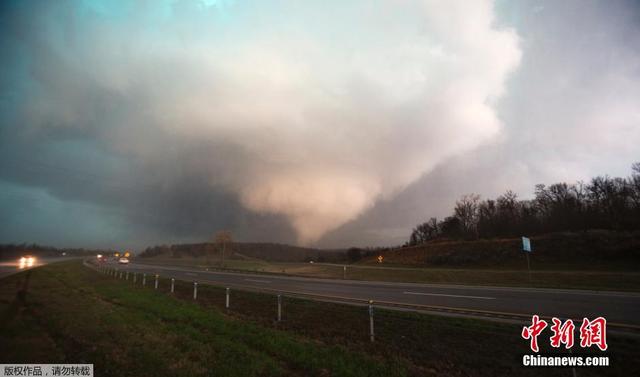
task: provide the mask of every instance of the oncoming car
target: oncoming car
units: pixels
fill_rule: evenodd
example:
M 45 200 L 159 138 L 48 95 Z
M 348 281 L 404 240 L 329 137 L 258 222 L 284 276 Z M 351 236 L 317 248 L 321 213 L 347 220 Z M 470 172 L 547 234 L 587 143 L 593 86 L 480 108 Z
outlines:
M 30 255 L 28 255 L 20 258 L 19 263 L 19 268 L 22 269 L 26 268 L 31 267 L 35 264 L 36 258 Z

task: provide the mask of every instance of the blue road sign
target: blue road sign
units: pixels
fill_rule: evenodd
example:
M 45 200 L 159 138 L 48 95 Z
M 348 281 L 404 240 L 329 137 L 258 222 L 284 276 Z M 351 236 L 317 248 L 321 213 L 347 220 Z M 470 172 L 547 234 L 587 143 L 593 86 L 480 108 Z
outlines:
M 532 252 L 530 239 L 526 237 L 522 237 L 523 251 L 530 252 Z

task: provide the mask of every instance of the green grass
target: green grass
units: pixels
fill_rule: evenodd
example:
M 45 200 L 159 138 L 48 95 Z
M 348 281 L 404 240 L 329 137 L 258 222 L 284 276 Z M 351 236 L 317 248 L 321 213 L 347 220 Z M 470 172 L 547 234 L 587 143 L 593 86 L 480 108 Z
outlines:
M 535 266 L 531 273 L 531 282 L 526 269 L 449 268 L 386 266 L 354 265 L 347 266 L 347 279 L 375 281 L 483 285 L 494 286 L 510 286 L 550 288 L 631 291 L 640 291 L 640 273 L 631 271 L 575 270 L 541 270 L 539 266 Z M 230 270 L 263 273 L 271 273 L 298 276 L 343 279 L 343 265 L 298 263 L 272 263 L 260 261 L 227 260 L 224 267 Z M 156 264 L 219 268 L 216 264 L 207 265 L 205 258 L 158 258 L 139 258 L 136 262 Z
M 527 342 L 520 338 L 521 326 L 479 320 L 436 316 L 376 309 L 376 343 L 370 343 L 368 337 L 368 314 L 364 307 L 287 298 L 283 300 L 283 322 L 276 322 L 276 298 L 272 295 L 232 290 L 230 311 L 224 309 L 224 288 L 200 285 L 197 303 L 192 302 L 192 283 L 177 281 L 175 295 L 168 294 L 169 281 L 161 278 L 159 291 L 137 285 L 100 274 L 76 262 L 48 266 L 0 280 L 0 311 L 2 318 L 0 333 L 0 359 L 4 362 L 93 362 L 98 375 L 162 376 L 167 375 L 202 376 L 267 375 L 367 376 L 437 375 L 466 376 L 521 375 L 570 375 L 571 370 L 562 368 L 542 369 L 521 367 L 521 356 L 529 351 Z M 608 333 L 610 351 L 603 353 L 613 358 L 610 368 L 579 369 L 579 376 L 623 375 L 639 368 L 638 352 L 639 338 Z M 543 352 L 556 352 L 541 338 Z M 28 280 L 29 284 L 24 295 L 24 283 Z M 594 349 L 587 353 L 602 354 Z
M 319 344 L 288 333 L 227 317 L 217 310 L 208 310 L 187 300 L 178 300 L 149 290 L 135 289 L 122 283 L 118 283 L 77 263 L 64 263 L 37 269 L 4 279 L 0 285 L 3 319 L 0 338 L 2 362 L 83 362 L 94 363 L 99 375 L 160 376 L 200 376 L 211 375 L 234 376 L 269 375 L 324 375 L 357 376 L 405 374 L 403 366 L 391 360 L 378 360 L 361 353 L 349 353 L 339 346 Z M 25 295 L 17 294 L 28 278 L 28 287 Z

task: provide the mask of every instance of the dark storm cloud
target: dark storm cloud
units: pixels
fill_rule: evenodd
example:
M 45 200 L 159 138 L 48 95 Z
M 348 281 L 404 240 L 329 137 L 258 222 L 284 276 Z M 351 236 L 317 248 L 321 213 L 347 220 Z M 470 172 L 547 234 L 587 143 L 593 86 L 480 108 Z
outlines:
M 208 239 L 216 229 L 231 229 L 239 239 L 307 243 L 334 246 L 401 243 L 418 221 L 448 213 L 456 197 L 473 191 L 489 197 L 509 188 L 530 196 L 534 183 L 585 178 L 597 174 L 625 175 L 640 146 L 640 26 L 637 2 L 613 1 L 452 2 L 412 1 L 393 3 L 352 2 L 344 3 L 169 1 L 131 3 L 112 1 L 3 2 L 0 9 L 0 47 L 4 52 L 0 80 L 0 240 L 118 247 Z
M 74 222 L 59 215 L 64 211 L 86 218 L 83 231 L 98 242 L 101 227 L 109 244 L 120 238 L 124 243 L 208 238 L 215 229 L 231 228 L 240 238 L 310 243 L 362 213 L 382 199 L 391 198 L 436 165 L 498 136 L 502 127 L 494 112 L 495 100 L 505 94 L 505 81 L 519 63 L 518 37 L 509 26 L 497 26 L 491 2 L 409 2 L 391 5 L 362 2 L 331 4 L 287 2 L 274 4 L 263 2 L 229 5 L 225 2 L 138 2 L 15 2 L 2 7 L 2 47 L 8 54 L 1 77 L 2 114 L 0 180 L 5 186 L 4 239 L 28 239 L 31 230 L 42 235 L 47 222 L 66 235 Z M 39 217 L 37 230 L 23 220 L 27 203 L 6 194 L 22 190 L 42 203 L 32 216 Z M 86 234 L 49 239 L 86 242 Z

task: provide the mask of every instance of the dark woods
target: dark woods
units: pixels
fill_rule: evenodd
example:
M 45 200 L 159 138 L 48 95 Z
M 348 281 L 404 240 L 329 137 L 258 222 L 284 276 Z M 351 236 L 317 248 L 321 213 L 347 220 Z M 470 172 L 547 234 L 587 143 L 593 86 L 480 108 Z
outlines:
M 508 191 L 494 200 L 481 200 L 479 195 L 472 194 L 464 196 L 456 202 L 453 214 L 440 221 L 434 218 L 415 227 L 407 245 L 417 245 L 430 240 L 442 238 L 453 239 L 467 239 L 507 237 L 565 231 L 578 231 L 592 229 L 621 230 L 640 230 L 640 162 L 632 165 L 632 175 L 626 178 L 596 177 L 588 183 L 579 182 L 575 184 L 557 183 L 549 186 L 535 185 L 535 198 L 531 200 L 519 200 L 514 192 Z

